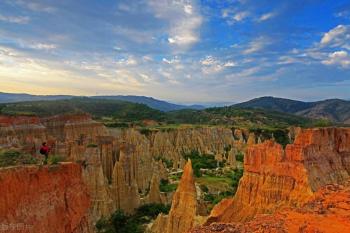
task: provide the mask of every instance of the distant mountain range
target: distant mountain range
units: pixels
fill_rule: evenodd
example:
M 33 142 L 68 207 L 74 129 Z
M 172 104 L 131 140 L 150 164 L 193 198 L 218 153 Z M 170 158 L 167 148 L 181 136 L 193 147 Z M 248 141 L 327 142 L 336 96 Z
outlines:
M 305 117 L 310 118 L 327 119 L 334 122 L 341 123 L 350 124 L 350 101 L 339 99 L 330 99 L 321 101 L 311 102 L 306 102 L 274 97 L 261 97 L 245 102 L 234 105 L 232 106 L 239 108 L 256 108 L 268 110 L 272 110 L 287 113 Z
M 282 98 L 270 97 L 259 97 L 246 102 L 235 104 L 230 106 L 230 108 L 249 109 L 258 109 L 269 110 L 286 113 L 308 118 L 319 119 L 327 119 L 333 122 L 339 123 L 350 124 L 350 101 L 339 99 L 331 99 L 320 101 L 310 102 L 306 102 Z M 151 108 L 165 112 L 187 109 L 200 110 L 214 106 L 218 107 L 231 105 L 229 103 L 213 103 L 211 106 L 207 104 L 205 106 L 201 105 L 184 105 L 172 103 L 150 97 L 127 95 L 129 96 L 118 95 L 114 96 L 92 96 L 87 98 L 96 99 L 104 99 L 125 101 L 135 103 L 144 104 Z M 21 94 L 1 93 L 0 91 L 0 103 L 13 103 L 27 101 L 52 100 L 61 100 L 74 98 L 78 96 L 64 95 L 37 95 Z
M 115 96 L 91 96 L 90 98 L 102 99 L 121 100 L 136 103 L 144 104 L 154 109 L 166 112 L 171 111 L 185 109 L 194 109 L 198 110 L 200 109 L 204 109 L 205 107 L 201 105 L 182 105 L 170 103 L 162 100 L 155 99 L 151 97 L 127 95 L 129 96 L 117 95 Z M 27 101 L 53 100 L 57 100 L 70 99 L 78 96 L 66 95 L 40 95 L 20 94 L 4 93 L 0 92 L 0 103 L 11 103 Z

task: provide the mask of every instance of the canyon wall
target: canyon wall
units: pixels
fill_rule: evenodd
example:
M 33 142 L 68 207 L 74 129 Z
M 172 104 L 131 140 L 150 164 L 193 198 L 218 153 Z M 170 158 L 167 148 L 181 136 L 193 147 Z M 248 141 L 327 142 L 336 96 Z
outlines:
M 300 207 L 285 208 L 272 214 L 263 215 L 259 215 L 252 220 L 244 223 L 235 223 L 231 224 L 219 223 L 213 223 L 212 225 L 204 227 L 199 227 L 191 231 L 191 233 L 263 233 L 267 232 L 272 233 L 279 233 L 283 232 L 294 233 L 331 233 L 350 232 L 350 185 L 326 185 L 317 191 L 311 199 Z
M 157 218 L 155 222 L 152 227 L 151 232 L 156 233 L 185 233 L 194 227 L 197 204 L 196 191 L 191 161 L 189 160 L 184 167 L 184 171 L 182 176 L 178 187 L 173 197 L 170 211 L 167 216 L 160 214 Z
M 89 217 L 90 197 L 82 178 L 82 171 L 80 165 L 73 163 L 68 163 L 49 167 L 29 166 L 24 166 L 4 168 L 0 169 L 0 230 L 9 233 L 86 233 L 93 232 L 89 228 Z
M 314 193 L 322 187 L 328 184 L 344 184 L 350 177 L 350 128 L 322 128 L 320 129 L 305 129 L 300 131 L 295 140 L 294 144 L 287 145 L 285 150 L 278 144 L 273 141 L 267 141 L 261 144 L 250 146 L 247 150 L 244 161 L 244 174 L 240 181 L 236 196 L 232 199 L 227 199 L 218 204 L 213 210 L 210 217 L 207 222 L 207 225 L 214 222 L 238 222 L 247 221 L 253 218 L 256 214 L 271 213 L 282 207 L 289 206 L 301 206 L 313 197 Z
M 160 179 L 167 179 L 169 170 L 183 168 L 185 161 L 182 157 L 183 153 L 188 153 L 194 150 L 204 153 L 210 153 L 221 159 L 225 158 L 231 167 L 236 167 L 235 154 L 236 150 L 241 150 L 250 134 L 239 130 L 234 134 L 231 129 L 218 127 L 198 128 L 184 128 L 154 131 L 145 134 L 136 129 L 108 129 L 100 123 L 93 120 L 86 114 L 54 116 L 46 118 L 30 117 L 20 117 L 0 116 L 0 149 L 16 149 L 40 157 L 38 150 L 42 142 L 46 141 L 52 149 L 51 154 L 63 156 L 69 161 L 78 161 L 83 164 L 82 176 L 89 192 L 91 201 L 90 216 L 92 224 L 103 216 L 107 217 L 118 208 L 122 209 L 128 213 L 132 213 L 139 205 L 155 202 L 167 204 L 171 202 L 172 194 L 160 193 L 159 188 Z M 172 161 L 172 167 L 167 167 L 163 160 Z

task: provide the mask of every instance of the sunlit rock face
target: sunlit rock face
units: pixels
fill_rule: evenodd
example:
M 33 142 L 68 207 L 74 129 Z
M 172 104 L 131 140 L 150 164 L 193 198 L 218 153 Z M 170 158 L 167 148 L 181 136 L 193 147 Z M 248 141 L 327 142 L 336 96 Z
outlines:
M 271 213 L 282 207 L 289 206 L 301 206 L 313 197 L 314 193 L 322 187 L 328 184 L 343 184 L 349 179 L 350 169 L 350 129 L 346 128 L 323 128 L 321 129 L 309 129 L 301 130 L 295 140 L 294 144 L 288 145 L 284 151 L 282 146 L 272 141 L 267 141 L 261 144 L 250 146 L 247 150 L 244 162 L 244 174 L 239 184 L 238 190 L 234 199 L 229 200 L 225 200 L 213 209 L 211 216 L 206 223 L 209 224 L 215 222 L 243 222 L 252 219 L 256 214 Z
M 163 215 L 159 215 L 153 226 L 151 231 L 155 233 L 185 233 L 193 227 L 195 223 L 195 218 L 197 206 L 196 191 L 191 161 L 188 161 L 184 167 L 184 171 L 182 176 L 178 187 L 173 197 L 172 203 L 169 215 L 165 216 Z
M 84 162 L 82 166 L 82 177 L 85 184 L 90 195 L 91 206 L 90 209 L 89 214 L 91 222 L 94 223 L 98 221 L 102 216 L 107 217 L 115 210 L 115 201 L 112 197 L 107 178 L 104 176 L 100 158 L 100 152 L 98 148 L 88 148 L 85 152 L 84 156 L 85 157 L 81 158 Z
M 199 128 L 197 129 L 185 129 L 171 130 L 168 132 L 158 132 L 150 135 L 151 150 L 151 154 L 161 156 L 173 160 L 173 168 L 182 168 L 186 161 L 182 157 L 182 153 L 188 153 L 194 150 L 196 150 L 202 154 L 225 155 L 225 146 L 234 145 L 234 140 L 231 129 L 225 128 Z
M 72 163 L 68 163 L 50 167 L 28 166 L 4 168 L 0 169 L 0 227 L 4 232 L 13 233 L 21 232 L 26 233 L 87 233 L 92 232 L 89 226 L 89 216 L 90 199 L 88 191 L 82 179 L 82 171 L 80 165 Z
M 13 148 L 11 147 L 19 148 L 28 153 L 34 154 L 41 144 L 42 141 L 46 140 L 47 136 L 45 127 L 41 121 L 38 117 L 20 117 L 0 116 L 0 147 L 5 148 Z
M 140 133 L 138 129 L 108 129 L 100 123 L 95 121 L 88 114 L 76 114 L 74 115 L 55 116 L 46 118 L 28 117 L 16 117 L 0 116 L 0 148 L 12 148 L 20 150 L 39 156 L 39 149 L 42 142 L 47 142 L 52 149 L 51 153 L 65 157 L 69 161 L 78 161 L 83 164 L 82 177 L 89 191 L 91 203 L 90 214 L 90 222 L 94 223 L 102 216 L 107 217 L 118 208 L 122 209 L 127 213 L 131 213 L 142 204 L 155 203 L 171 204 L 172 193 L 160 193 L 159 188 L 159 181 L 168 177 L 168 169 L 182 169 L 186 163 L 182 154 L 194 151 L 218 155 L 221 159 L 225 159 L 230 167 L 236 167 L 235 155 L 238 145 L 241 149 L 245 142 L 234 139 L 232 129 L 211 127 L 190 129 L 189 128 L 154 132 L 148 135 Z M 158 158 L 163 158 L 172 162 L 172 167 L 168 167 Z M 246 132 L 241 135 L 249 136 Z
M 317 232 L 324 233 L 329 233 L 350 232 L 350 190 L 349 185 L 326 185 L 317 191 L 311 199 L 303 205 L 298 208 L 285 208 L 274 213 L 273 214 L 261 215 L 256 216 L 253 220 L 243 223 L 213 223 L 212 225 L 204 227 L 199 227 L 191 231 L 191 233 L 266 233 L 264 232 L 275 233 L 285 232 L 292 233 L 298 233 L 302 232 L 307 233 L 313 233 Z

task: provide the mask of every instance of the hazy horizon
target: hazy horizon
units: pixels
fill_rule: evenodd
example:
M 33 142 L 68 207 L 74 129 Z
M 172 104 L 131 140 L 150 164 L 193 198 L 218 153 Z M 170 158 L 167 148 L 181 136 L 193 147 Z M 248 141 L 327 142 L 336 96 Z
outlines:
M 240 102 L 263 96 L 273 96 L 298 100 L 311 101 L 333 98 L 349 99 L 350 81 L 350 3 L 345 0 L 330 1 L 312 0 L 300 1 L 294 0 L 268 1 L 236 0 L 222 1 L 170 0 L 112 1 L 90 1 L 6 0 L 0 2 L 0 91 L 10 93 L 25 93 L 37 95 L 130 95 L 147 96 L 175 103 L 183 104 L 221 102 Z

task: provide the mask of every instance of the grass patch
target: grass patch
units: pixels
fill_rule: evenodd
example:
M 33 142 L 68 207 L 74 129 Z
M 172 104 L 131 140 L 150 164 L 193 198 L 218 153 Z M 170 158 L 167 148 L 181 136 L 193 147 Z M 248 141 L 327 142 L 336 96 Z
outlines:
M 217 165 L 217 162 L 214 155 L 207 154 L 203 154 L 201 155 L 198 151 L 194 150 L 192 152 L 183 154 L 184 159 L 186 160 L 191 159 L 192 163 L 193 170 L 196 177 L 201 177 L 202 175 L 200 169 L 215 169 Z
M 109 219 L 103 218 L 98 221 L 95 225 L 98 233 L 143 233 L 145 230 L 145 224 L 150 222 L 157 217 L 159 213 L 169 214 L 170 207 L 169 205 L 157 204 L 147 204 L 140 207 L 136 210 L 135 214 L 131 215 L 125 214 L 122 210 L 118 210 L 114 213 L 113 213 Z
M 202 177 L 196 178 L 196 182 L 201 185 L 205 185 L 204 186 L 223 191 L 230 189 L 232 186 L 232 179 L 229 177 L 224 176 L 226 177 L 213 176 L 203 175 Z
M 155 157 L 156 162 L 157 161 L 161 161 L 160 160 L 164 163 L 165 163 L 166 167 L 169 169 L 171 169 L 173 166 L 173 161 L 169 159 L 167 159 L 162 156 L 159 156 Z
M 91 143 L 86 146 L 89 148 L 94 148 L 98 147 L 98 145 L 93 143 Z
M 6 150 L 4 151 L 0 151 L 0 167 L 5 167 L 18 165 L 31 164 L 36 164 L 38 163 L 38 159 L 35 158 L 31 155 L 22 153 L 16 150 Z
M 236 157 L 236 161 L 243 162 L 244 160 L 244 153 L 242 151 L 238 151 L 235 156 Z
M 173 183 L 169 183 L 169 180 L 161 179 L 160 183 L 159 188 L 161 192 L 167 192 L 165 193 L 176 191 L 178 185 Z
M 49 155 L 48 162 L 49 164 L 54 165 L 60 163 L 60 162 L 64 162 L 65 160 L 65 158 L 59 155 L 51 155 L 50 157 Z
M 209 202 L 208 208 L 209 212 L 217 202 L 218 203 L 223 199 L 229 197 L 233 197 L 237 190 L 240 178 L 243 176 L 243 169 L 236 169 L 220 176 L 210 175 L 203 175 L 202 177 L 196 178 L 196 183 L 198 183 L 203 193 L 205 201 Z

